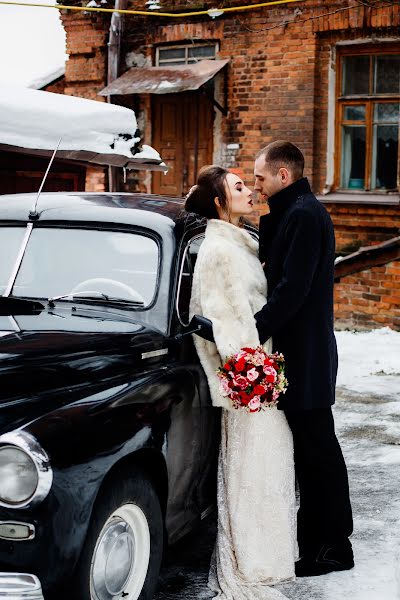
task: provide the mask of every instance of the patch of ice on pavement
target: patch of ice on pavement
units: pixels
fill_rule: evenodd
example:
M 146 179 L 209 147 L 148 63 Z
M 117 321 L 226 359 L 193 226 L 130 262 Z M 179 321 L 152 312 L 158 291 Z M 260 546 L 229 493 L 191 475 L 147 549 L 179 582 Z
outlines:
M 386 327 L 367 332 L 337 331 L 336 336 L 338 346 L 339 362 L 337 385 L 363 394 L 367 393 L 387 396 L 400 399 L 400 333 Z

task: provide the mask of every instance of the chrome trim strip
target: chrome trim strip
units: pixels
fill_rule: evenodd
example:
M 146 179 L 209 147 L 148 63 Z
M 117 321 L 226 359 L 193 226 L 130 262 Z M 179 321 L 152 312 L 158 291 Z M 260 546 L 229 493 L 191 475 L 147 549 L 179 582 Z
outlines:
M 6 503 L 0 500 L 0 506 L 8 508 L 23 508 L 30 507 L 39 503 L 45 499 L 51 488 L 53 480 L 53 473 L 48 455 L 33 436 L 22 430 L 4 434 L 0 436 L 0 445 L 12 445 L 17 447 L 26 452 L 33 462 L 37 470 L 38 476 L 38 485 L 33 495 L 25 501 L 20 503 Z
M 142 353 L 141 356 L 142 359 L 150 358 L 164 355 L 168 354 L 169 351 L 168 348 L 163 348 L 163 349 L 146 352 Z
M 28 223 L 25 235 L 23 240 L 16 260 L 5 291 L 3 296 L 8 297 L 11 292 L 16 278 L 28 243 L 30 236 L 32 231 L 33 225 L 32 223 Z
M 0 575 L 0 600 L 44 600 L 41 585 L 39 579 L 34 575 L 23 573 L 12 573 L 2 572 Z
M 17 333 L 21 332 L 21 330 L 17 322 L 13 316 L 11 315 L 9 315 L 8 318 L 12 326 Z
M 186 245 L 182 258 L 181 266 L 180 270 L 175 302 L 176 313 L 179 321 L 182 326 L 188 327 L 189 323 L 190 322 L 184 323 L 179 312 L 179 299 L 184 266 L 187 253 L 190 246 L 193 242 L 199 239 L 204 238 L 205 234 L 202 233 L 197 235 L 190 239 Z M 187 274 L 187 276 L 191 277 L 191 274 Z
M 0 521 L 0 538 L 5 540 L 18 542 L 19 541 L 25 541 L 34 539 L 36 531 L 34 525 L 30 523 L 18 521 Z M 27 527 L 29 532 L 28 537 L 23 538 L 1 535 L 1 526 L 3 525 L 15 526 L 14 525 Z
M 200 516 L 201 521 L 202 520 L 209 516 L 216 508 L 216 506 L 214 505 L 210 505 L 205 509 L 203 510 Z

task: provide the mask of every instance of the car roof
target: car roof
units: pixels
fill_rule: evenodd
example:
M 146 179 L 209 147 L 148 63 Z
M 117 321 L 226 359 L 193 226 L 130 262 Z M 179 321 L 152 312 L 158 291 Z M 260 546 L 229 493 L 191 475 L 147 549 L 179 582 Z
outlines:
M 40 194 L 37 204 L 38 222 L 47 221 L 63 221 L 67 220 L 91 222 L 108 222 L 146 226 L 153 228 L 158 226 L 171 227 L 185 215 L 183 199 L 150 194 L 132 193 L 121 193 L 55 192 L 51 193 L 45 192 Z M 29 221 L 29 212 L 33 208 L 37 194 L 27 193 L 25 194 L 0 195 L 0 221 Z

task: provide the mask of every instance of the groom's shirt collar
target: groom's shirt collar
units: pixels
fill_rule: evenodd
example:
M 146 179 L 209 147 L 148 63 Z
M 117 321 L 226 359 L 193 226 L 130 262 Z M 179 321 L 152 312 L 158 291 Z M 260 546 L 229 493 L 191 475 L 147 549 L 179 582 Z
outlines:
M 285 211 L 291 204 L 295 202 L 298 197 L 307 193 L 311 193 L 311 189 L 307 178 L 303 177 L 287 187 L 272 196 L 268 200 L 269 207 L 271 213 L 280 212 Z

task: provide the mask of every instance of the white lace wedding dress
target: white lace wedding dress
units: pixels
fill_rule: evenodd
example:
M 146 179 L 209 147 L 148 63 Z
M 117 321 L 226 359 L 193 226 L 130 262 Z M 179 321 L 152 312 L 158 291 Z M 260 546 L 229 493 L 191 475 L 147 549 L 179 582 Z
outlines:
M 191 314 L 202 314 L 212 320 L 215 345 L 195 336 L 196 348 L 208 378 L 213 405 L 222 406 L 221 441 L 218 470 L 218 532 L 209 575 L 209 586 L 219 600 L 278 600 L 286 597 L 272 586 L 278 583 L 294 579 L 294 564 L 297 552 L 296 533 L 295 485 L 292 435 L 283 412 L 275 408 L 253 414 L 231 410 L 228 399 L 220 396 L 216 369 L 227 356 L 245 346 L 258 346 L 259 340 L 253 316 L 266 302 L 266 284 L 264 274 L 258 259 L 258 244 L 246 231 L 223 221 L 212 220 L 208 223 L 205 240 L 200 249 L 194 276 L 191 304 Z M 272 349 L 266 345 L 267 352 Z
M 218 471 L 218 533 L 209 576 L 209 585 L 220 600 L 273 600 L 286 597 L 270 585 L 294 579 L 294 562 L 296 557 L 295 512 L 292 436 L 283 412 L 273 408 L 267 411 L 251 414 L 239 411 L 222 410 L 222 432 Z

